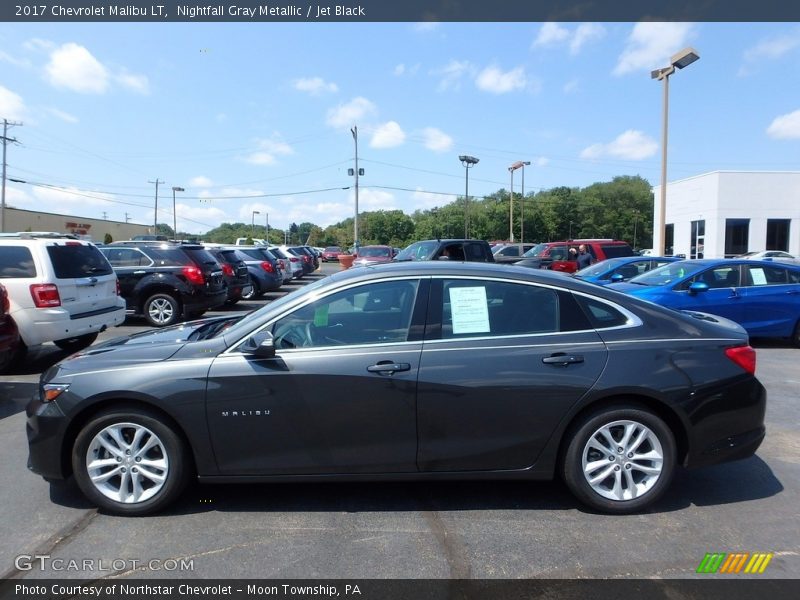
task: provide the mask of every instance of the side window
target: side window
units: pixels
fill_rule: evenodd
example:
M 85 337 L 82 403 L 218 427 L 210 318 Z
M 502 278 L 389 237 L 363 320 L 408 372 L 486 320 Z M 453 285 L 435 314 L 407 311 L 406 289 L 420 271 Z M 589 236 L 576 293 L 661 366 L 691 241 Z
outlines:
M 628 318 L 621 312 L 612 306 L 604 302 L 585 296 L 576 296 L 577 300 L 583 307 L 585 312 L 589 319 L 591 324 L 595 329 L 599 329 L 623 326 L 628 323 Z
M 464 246 L 466 253 L 466 260 L 475 262 L 486 261 L 488 257 L 484 247 L 482 244 L 468 243 Z M 511 253 L 507 255 L 517 255 L 513 252 L 517 249 L 512 249 Z
M 790 283 L 788 270 L 783 268 L 771 266 L 747 266 L 746 286 L 759 286 L 785 284 Z
M 725 265 L 703 271 L 681 284 L 677 289 L 686 290 L 692 283 L 699 282 L 706 283 L 710 289 L 717 289 L 735 287 L 739 286 L 739 267 L 736 265 L 729 266 Z
M 101 250 L 111 265 L 115 267 L 128 267 L 149 266 L 153 262 L 141 252 L 134 248 L 105 248 Z
M 626 280 L 641 274 L 648 270 L 649 266 L 649 261 L 637 261 L 623 265 L 614 271 L 614 274 L 621 274 Z
M 272 329 L 276 348 L 283 349 L 403 342 L 408 340 L 414 304 L 419 282 L 403 280 L 368 284 L 339 292 L 318 300 L 298 309 L 274 323 Z
M 555 261 L 560 261 L 567 260 L 567 248 L 562 246 L 557 247 L 553 247 L 550 252 L 550 257 Z
M 490 335 L 521 335 L 559 331 L 559 305 L 557 293 L 550 289 L 528 285 L 503 282 L 472 280 L 445 280 L 443 286 L 442 305 L 442 338 L 479 337 Z
M 29 278 L 36 277 L 36 270 L 31 252 L 26 246 L 0 246 L 0 278 Z

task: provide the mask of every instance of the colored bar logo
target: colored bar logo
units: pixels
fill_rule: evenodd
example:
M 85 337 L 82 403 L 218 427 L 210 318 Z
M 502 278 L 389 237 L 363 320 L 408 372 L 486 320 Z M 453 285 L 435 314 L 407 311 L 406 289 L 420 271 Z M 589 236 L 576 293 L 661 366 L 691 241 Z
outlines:
M 727 574 L 737 574 L 741 573 L 752 574 L 763 574 L 774 555 L 773 553 L 707 553 L 696 570 L 697 573 L 708 574 L 718 573 Z

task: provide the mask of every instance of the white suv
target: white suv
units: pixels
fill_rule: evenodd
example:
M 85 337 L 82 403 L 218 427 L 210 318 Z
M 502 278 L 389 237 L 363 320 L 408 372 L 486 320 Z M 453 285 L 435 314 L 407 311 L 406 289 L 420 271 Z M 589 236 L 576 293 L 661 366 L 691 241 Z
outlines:
M 0 281 L 7 289 L 10 307 L 8 313 L 17 325 L 22 342 L 18 351 L 21 356 L 28 347 L 51 341 L 64 350 L 77 351 L 90 345 L 108 327 L 121 325 L 125 318 L 125 300 L 120 297 L 117 277 L 107 260 L 93 244 L 59 234 L 39 233 L 19 233 L 15 234 L 0 234 Z

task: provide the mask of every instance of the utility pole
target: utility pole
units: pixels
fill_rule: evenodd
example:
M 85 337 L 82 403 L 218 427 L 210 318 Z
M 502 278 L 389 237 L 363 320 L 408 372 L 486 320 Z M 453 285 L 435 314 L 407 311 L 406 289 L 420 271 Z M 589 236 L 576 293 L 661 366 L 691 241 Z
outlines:
M 3 132 L 2 141 L 3 145 L 2 164 L 2 189 L 0 193 L 0 233 L 5 232 L 5 213 L 6 203 L 5 199 L 6 181 L 6 171 L 7 167 L 6 158 L 6 150 L 8 142 L 17 143 L 16 138 L 8 138 L 7 134 L 9 126 L 22 126 L 22 123 L 10 122 L 6 119 L 3 119 Z
M 105 211 L 103 211 L 103 220 L 107 220 L 107 212 Z
M 355 176 L 355 203 L 354 226 L 354 252 L 358 253 L 359 241 L 358 218 L 359 211 L 358 207 L 359 199 L 359 175 L 363 174 L 363 170 L 360 170 L 358 166 L 358 135 L 357 126 L 354 126 L 351 130 L 355 144 L 355 169 L 351 170 L 353 175 Z
M 148 181 L 148 183 L 154 183 L 156 187 L 155 188 L 155 201 L 154 224 L 154 229 L 153 234 L 157 236 L 157 221 L 158 199 L 158 187 L 160 183 L 166 183 L 162 181 L 161 182 L 158 178 L 154 181 Z
M 125 212 L 125 223 L 127 224 L 130 220 L 129 213 Z

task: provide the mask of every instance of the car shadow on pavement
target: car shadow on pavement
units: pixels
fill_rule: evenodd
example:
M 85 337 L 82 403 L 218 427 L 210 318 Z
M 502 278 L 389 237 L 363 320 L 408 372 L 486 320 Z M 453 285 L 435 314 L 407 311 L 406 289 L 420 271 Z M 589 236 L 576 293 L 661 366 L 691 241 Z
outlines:
M 0 385 L 0 419 L 6 418 L 23 411 L 29 400 L 36 391 L 38 384 L 23 382 L 2 382 Z

